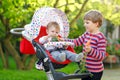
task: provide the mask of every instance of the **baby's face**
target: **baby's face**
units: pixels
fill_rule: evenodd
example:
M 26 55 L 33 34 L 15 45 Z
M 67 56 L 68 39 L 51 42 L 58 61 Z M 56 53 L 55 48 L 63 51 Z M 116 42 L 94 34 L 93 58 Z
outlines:
M 54 28 L 56 27 L 50 27 L 47 31 L 48 35 L 50 35 L 52 37 L 57 37 L 60 31 L 61 30 Z

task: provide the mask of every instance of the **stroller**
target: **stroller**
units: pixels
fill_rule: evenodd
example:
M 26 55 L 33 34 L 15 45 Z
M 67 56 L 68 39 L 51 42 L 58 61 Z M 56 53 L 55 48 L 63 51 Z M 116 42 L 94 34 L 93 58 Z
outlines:
M 67 38 L 69 33 L 69 26 L 68 21 L 66 15 L 62 11 L 55 8 L 45 7 L 38 9 L 34 14 L 32 20 L 30 24 L 25 25 L 25 27 L 23 28 L 19 28 L 11 29 L 11 31 L 10 32 L 14 34 L 18 34 L 18 35 L 22 34 L 23 38 L 24 37 L 22 41 L 21 42 L 20 47 L 20 51 L 23 53 L 36 54 L 37 58 L 42 62 L 44 67 L 44 71 L 45 71 L 48 78 L 48 80 L 62 80 L 77 79 L 84 78 L 91 75 L 92 74 L 88 72 L 84 73 L 80 73 L 80 63 L 76 63 L 78 66 L 78 70 L 74 71 L 76 72 L 72 74 L 67 74 L 63 72 L 57 71 L 55 70 L 58 69 L 63 68 L 68 65 L 71 61 L 69 60 L 67 60 L 63 62 L 59 62 L 54 59 L 51 55 L 45 48 L 42 44 L 39 43 L 39 38 L 43 36 L 47 35 L 46 30 L 46 26 L 49 22 L 56 21 L 60 26 L 60 33 L 59 35 L 64 38 Z M 27 43 L 27 47 L 28 45 L 30 50 L 24 51 L 25 47 L 22 46 L 25 45 L 25 40 Z M 65 43 L 67 42 L 61 43 L 55 43 L 54 41 L 54 45 L 59 45 L 63 44 L 61 45 L 67 44 L 72 45 L 72 43 Z M 69 50 L 73 52 L 74 52 L 74 50 L 70 45 L 67 50 Z M 53 43 L 49 43 L 47 46 L 53 45 Z M 23 32 L 16 32 L 18 31 L 22 30 L 21 31 Z

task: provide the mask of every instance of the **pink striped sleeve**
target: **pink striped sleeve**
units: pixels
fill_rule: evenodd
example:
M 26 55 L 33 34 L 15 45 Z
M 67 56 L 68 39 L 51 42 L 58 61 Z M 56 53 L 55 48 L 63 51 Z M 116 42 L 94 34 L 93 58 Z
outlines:
M 100 38 L 97 46 L 97 49 L 93 48 L 92 49 L 90 53 L 88 54 L 90 55 L 96 59 L 99 60 L 103 61 L 102 60 L 106 57 L 105 53 L 106 55 L 106 39 L 105 38 L 101 38 L 101 40 Z
M 78 38 L 74 39 L 66 39 L 65 41 L 73 42 L 75 46 L 81 46 L 83 44 L 85 36 L 86 33 L 83 34 L 83 35 Z

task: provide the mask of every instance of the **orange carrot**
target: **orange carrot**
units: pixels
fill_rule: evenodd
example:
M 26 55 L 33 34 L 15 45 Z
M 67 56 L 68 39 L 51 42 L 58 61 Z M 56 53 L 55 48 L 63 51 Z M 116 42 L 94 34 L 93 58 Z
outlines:
M 88 40 L 86 44 L 86 46 L 90 46 L 90 44 L 91 40 Z
M 58 41 L 60 40 L 61 36 L 58 35 L 57 37 Z

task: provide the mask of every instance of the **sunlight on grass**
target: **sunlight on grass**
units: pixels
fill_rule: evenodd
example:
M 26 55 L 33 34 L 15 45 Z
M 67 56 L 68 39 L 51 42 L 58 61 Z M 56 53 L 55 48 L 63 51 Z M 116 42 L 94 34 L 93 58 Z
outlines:
M 25 71 L 17 70 L 0 70 L 0 80 L 25 80 L 23 79 L 28 80 L 42 80 L 40 79 L 45 80 L 46 80 L 46 77 L 45 72 L 36 70 L 32 69 L 34 70 Z
M 17 70 L 16 67 L 15 63 L 13 59 L 14 58 L 9 58 L 9 63 L 12 63 L 8 66 L 10 66 L 10 69 L 3 69 L 1 59 L 0 60 L 0 80 L 47 80 L 47 77 L 44 71 L 41 71 L 37 70 L 34 68 L 31 70 Z M 63 68 L 56 71 L 60 71 L 70 74 L 75 73 L 73 72 L 77 69 L 77 65 L 74 63 L 72 63 Z

